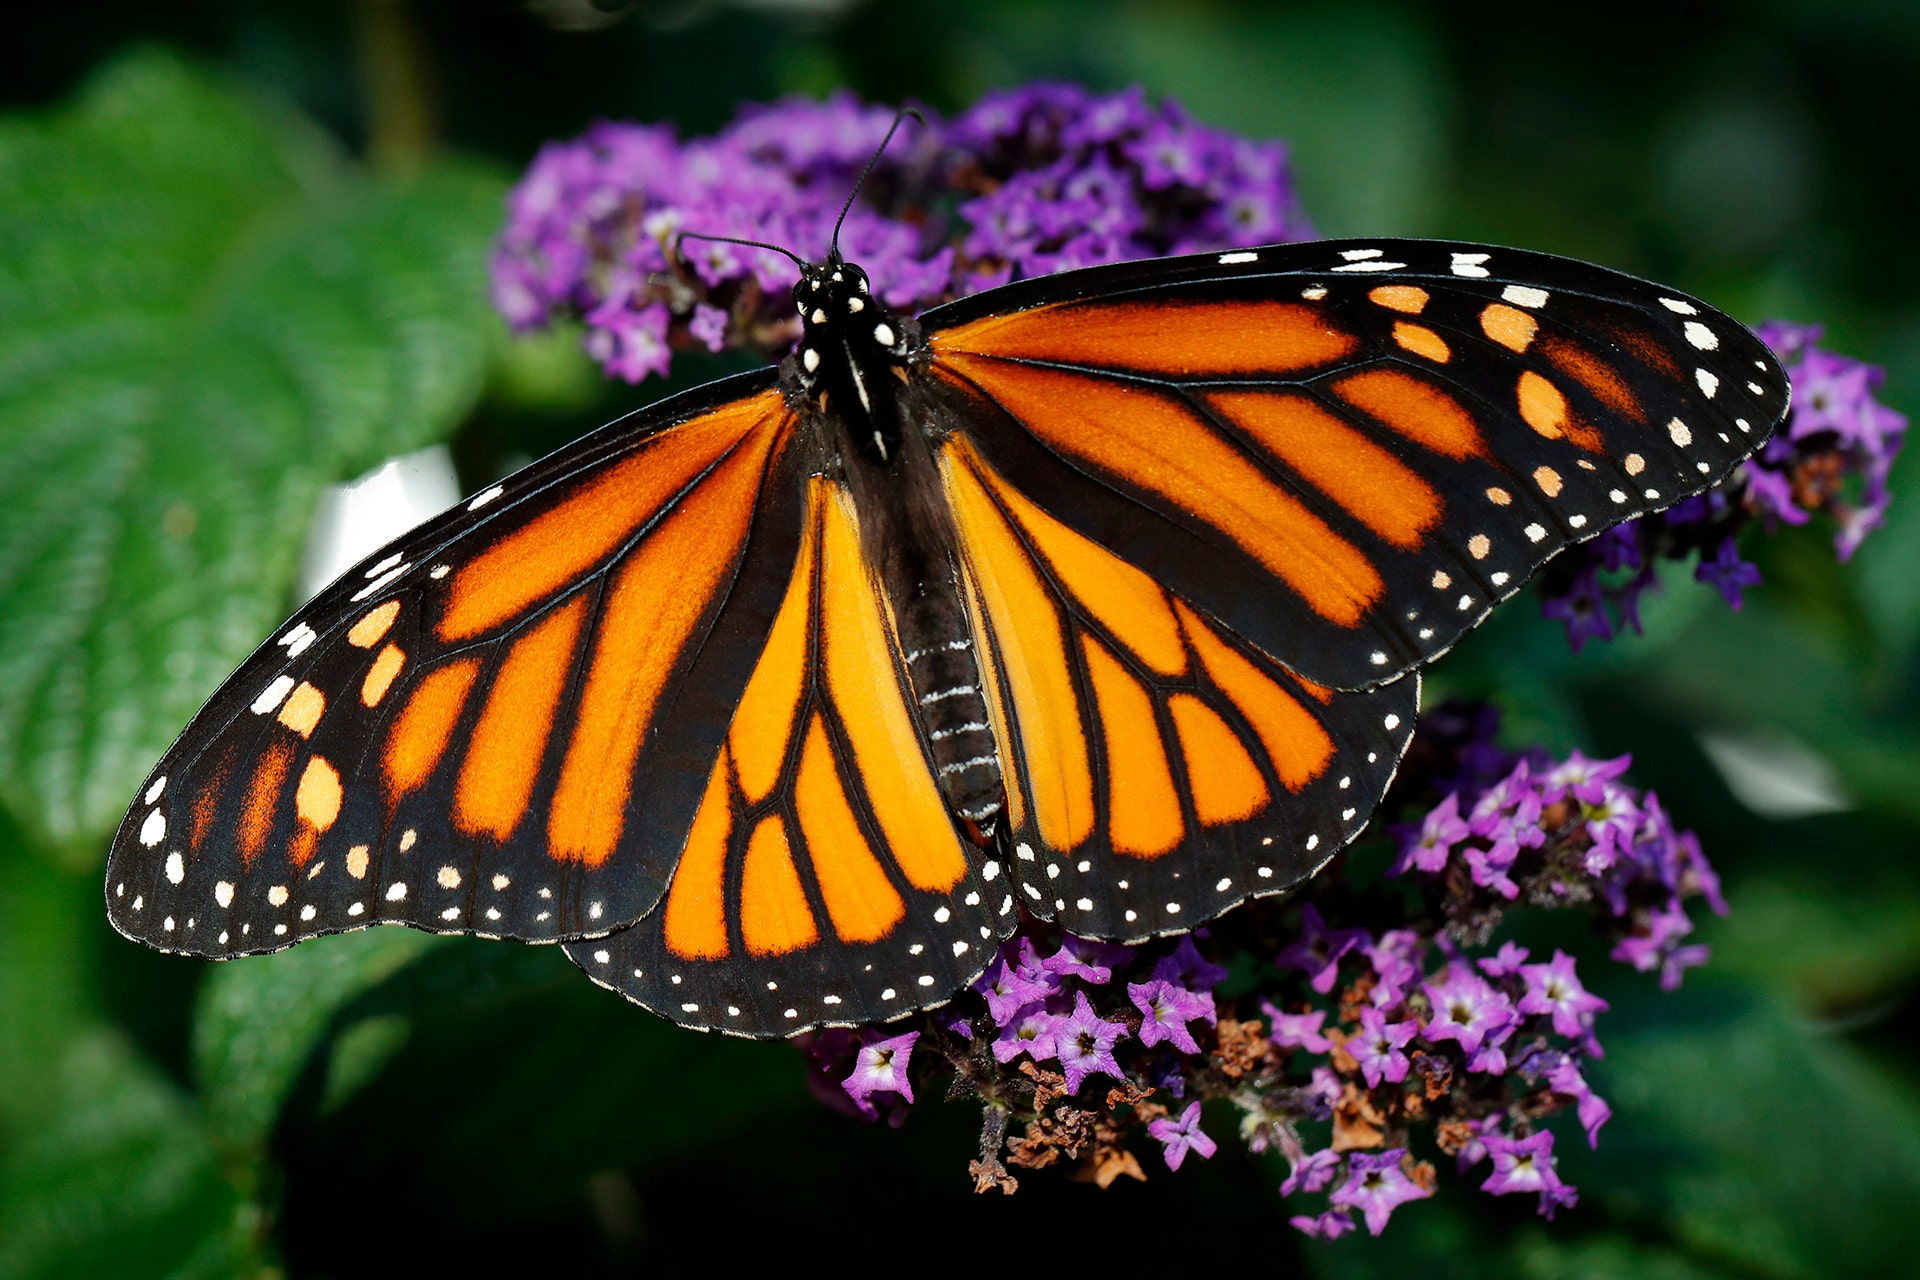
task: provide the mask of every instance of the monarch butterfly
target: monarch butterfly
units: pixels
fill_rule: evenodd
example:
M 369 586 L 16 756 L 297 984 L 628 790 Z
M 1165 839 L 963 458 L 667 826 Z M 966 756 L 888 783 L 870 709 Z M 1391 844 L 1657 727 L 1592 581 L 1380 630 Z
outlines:
M 670 398 L 583 438 L 395 540 L 307 604 L 215 694 L 153 771 L 114 839 L 105 891 L 114 926 L 163 950 L 226 958 L 378 923 L 562 945 L 590 978 L 681 1024 L 757 1037 L 884 1020 L 944 1002 L 979 974 L 1025 913 L 1091 938 L 1131 941 L 1192 928 L 1247 899 L 1299 886 L 1360 831 L 1393 775 L 1419 707 L 1419 673 L 1560 548 L 1724 480 L 1786 414 L 1787 378 L 1761 341 L 1701 301 L 1603 268 L 1531 252 L 1463 243 L 1387 239 L 1311 242 L 1103 266 L 1005 285 L 911 317 L 892 313 L 838 250 L 804 268 L 794 294 L 804 334 L 783 363 Z

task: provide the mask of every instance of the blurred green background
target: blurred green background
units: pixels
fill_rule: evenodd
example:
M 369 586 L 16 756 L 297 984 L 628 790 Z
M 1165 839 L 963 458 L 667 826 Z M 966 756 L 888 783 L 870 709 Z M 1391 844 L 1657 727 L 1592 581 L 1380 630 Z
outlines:
M 0 1276 L 375 1276 L 526 1270 L 577 1276 L 672 1274 L 736 1265 L 1038 1272 L 1223 1263 L 1320 1275 L 1769 1277 L 1912 1274 L 1920 1167 L 1920 458 L 1902 461 L 1890 523 L 1841 569 L 1819 527 L 1747 544 L 1769 578 L 1737 616 L 1679 572 L 1651 605 L 1647 635 L 1572 654 L 1523 598 L 1439 666 L 1433 690 L 1496 697 L 1514 742 L 1620 753 L 1702 839 L 1726 878 L 1734 913 L 1703 928 L 1715 959 L 1670 997 L 1641 974 L 1583 969 L 1613 1005 L 1596 1082 L 1617 1109 L 1598 1154 L 1561 1142 L 1583 1204 L 1551 1227 L 1446 1175 L 1438 1198 L 1400 1212 L 1385 1237 L 1308 1246 L 1287 1227 L 1275 1168 L 1238 1153 L 1103 1193 L 1041 1173 L 1011 1199 L 973 1197 L 965 1172 L 978 1115 L 967 1105 L 925 1108 L 900 1132 L 854 1125 L 809 1100 L 795 1050 L 682 1034 L 581 981 L 558 952 L 375 930 L 225 967 L 157 956 L 112 935 L 99 904 L 105 841 L 145 770 L 205 694 L 289 610 L 297 553 L 320 488 L 424 443 L 448 440 L 469 488 L 665 390 L 603 384 L 565 336 L 512 344 L 484 305 L 484 259 L 506 186 L 540 143 L 607 116 L 716 128 L 743 102 L 839 87 L 956 110 L 987 88 L 1045 76 L 1175 95 L 1211 124 L 1291 140 L 1306 205 L 1325 234 L 1444 234 L 1555 249 L 1675 283 L 1743 317 L 1825 322 L 1831 347 L 1887 365 L 1889 402 L 1919 410 L 1920 6 L 1898 0 L 1486 5 L 648 0 L 610 12 L 590 0 L 397 0 L 153 3 L 13 6 L 0 66 Z M 716 366 L 682 357 L 676 380 L 703 380 Z

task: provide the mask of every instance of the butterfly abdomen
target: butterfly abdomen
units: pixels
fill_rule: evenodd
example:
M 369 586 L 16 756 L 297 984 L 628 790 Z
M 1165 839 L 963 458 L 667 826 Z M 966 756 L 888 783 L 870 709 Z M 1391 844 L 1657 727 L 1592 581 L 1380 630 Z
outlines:
M 1002 804 L 1003 780 L 973 642 L 956 592 L 950 582 L 924 580 L 897 605 L 898 627 L 921 726 L 929 745 L 941 790 L 950 809 L 969 829 L 989 838 Z

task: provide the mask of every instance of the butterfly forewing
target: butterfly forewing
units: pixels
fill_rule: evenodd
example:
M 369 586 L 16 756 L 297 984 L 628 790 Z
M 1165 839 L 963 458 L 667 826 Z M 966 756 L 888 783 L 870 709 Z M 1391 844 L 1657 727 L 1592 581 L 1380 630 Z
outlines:
M 806 533 L 788 590 L 711 771 L 685 848 L 660 911 L 607 938 L 569 944 L 568 953 L 591 978 L 678 1022 L 747 1035 L 778 1035 L 814 1025 L 882 1021 L 944 1000 L 982 970 L 1018 920 L 1009 879 L 994 858 L 960 837 L 936 784 L 932 759 L 916 725 L 911 691 L 883 591 L 863 553 L 854 506 L 844 486 L 816 478 L 810 487 Z
M 430 522 L 350 572 L 303 609 L 218 692 L 156 769 L 117 837 L 109 864 L 109 914 L 123 933 L 171 950 L 219 956 L 271 950 L 314 935 L 384 922 L 541 941 L 606 931 L 648 912 L 665 886 L 727 720 L 786 584 L 799 543 L 801 487 L 791 473 L 790 414 L 758 374 L 667 403 L 597 434 Z
M 1706 304 L 1614 272 L 1543 255 L 1440 242 L 1319 242 L 1078 272 L 1011 287 L 992 302 L 972 298 L 929 313 L 934 374 L 953 390 L 955 419 L 991 465 L 1069 526 L 1101 543 L 1305 676 L 1342 689 L 1381 683 L 1442 652 L 1560 548 L 1721 481 L 1771 430 L 1786 409 L 1787 385 L 1778 365 L 1754 335 Z

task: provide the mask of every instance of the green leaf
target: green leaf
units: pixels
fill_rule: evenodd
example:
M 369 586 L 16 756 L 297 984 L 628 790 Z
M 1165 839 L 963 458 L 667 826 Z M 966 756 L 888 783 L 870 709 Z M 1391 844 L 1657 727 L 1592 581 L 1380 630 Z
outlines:
M 286 1095 L 328 1033 L 343 1005 L 381 983 L 442 940 L 422 932 L 394 927 L 317 939 L 280 953 L 217 966 L 203 986 L 194 1024 L 194 1061 L 209 1126 L 223 1148 L 245 1161 L 260 1160 Z M 357 1063 L 344 1068 L 369 1075 L 379 1064 Z M 350 1056 L 368 1046 L 344 1048 Z
M 72 877 L 25 853 L 10 831 L 0 824 L 0 1279 L 113 1276 L 233 1276 L 258 1268 L 255 1212 L 227 1179 L 192 1101 L 105 1020 L 97 1006 L 92 943 L 104 932 L 95 877 Z
M 462 164 L 441 164 L 408 181 L 375 181 L 348 167 L 288 112 L 151 51 L 110 66 L 70 107 L 45 118 L 0 122 L 0 801 L 42 837 L 72 847 L 109 829 L 145 770 L 212 687 L 279 621 L 312 506 L 323 485 L 449 433 L 479 396 L 496 325 L 484 302 L 484 248 L 499 219 L 500 178 Z

